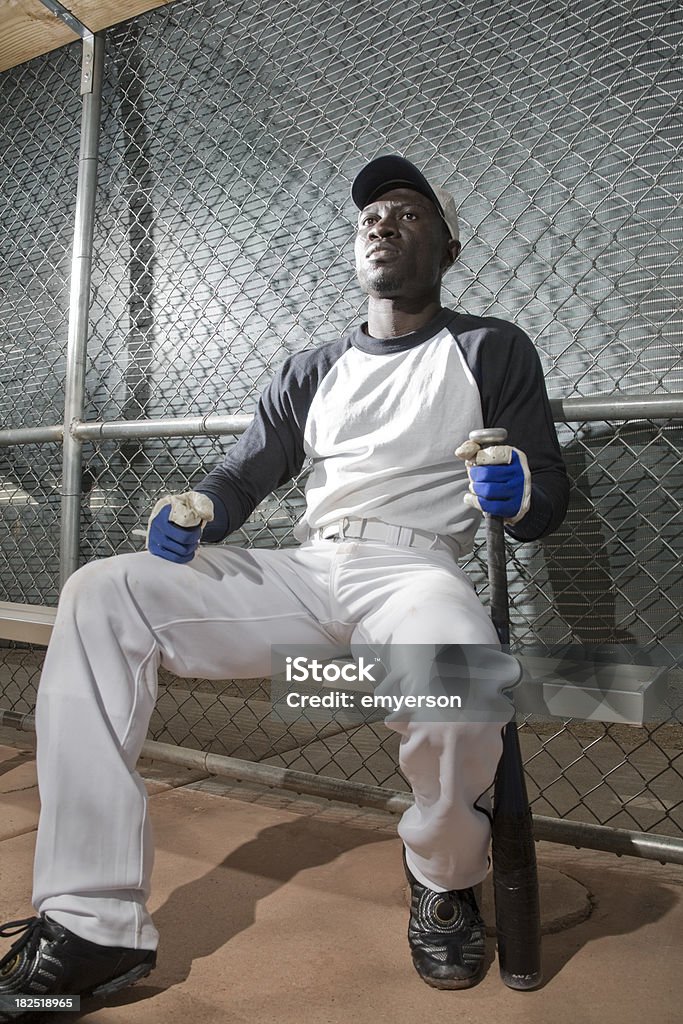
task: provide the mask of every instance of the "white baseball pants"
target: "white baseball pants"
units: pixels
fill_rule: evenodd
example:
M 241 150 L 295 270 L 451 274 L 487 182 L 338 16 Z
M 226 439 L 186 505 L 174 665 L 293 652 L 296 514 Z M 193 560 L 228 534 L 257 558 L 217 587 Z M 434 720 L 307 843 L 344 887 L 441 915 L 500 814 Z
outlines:
M 89 563 L 73 575 L 63 590 L 39 688 L 36 712 L 38 778 L 42 805 L 36 848 L 33 903 L 36 908 L 82 937 L 101 944 L 155 949 L 159 937 L 146 906 L 154 855 L 145 787 L 135 769 L 155 702 L 159 664 L 178 676 L 222 679 L 267 676 L 271 673 L 271 645 L 329 645 L 332 656 L 348 654 L 353 644 L 497 644 L 495 632 L 468 579 L 449 552 L 396 547 L 384 543 L 322 540 L 283 550 L 202 546 L 190 565 L 178 565 L 147 553 L 128 554 Z M 398 828 L 413 876 L 434 890 L 475 886 L 487 874 L 490 825 L 485 791 L 491 786 L 502 749 L 501 722 L 513 717 L 513 704 L 501 691 L 517 683 L 521 671 L 515 659 L 491 647 L 487 678 L 476 681 L 498 722 L 388 722 L 401 734 L 400 767 L 413 788 L 415 803 L 403 816 Z

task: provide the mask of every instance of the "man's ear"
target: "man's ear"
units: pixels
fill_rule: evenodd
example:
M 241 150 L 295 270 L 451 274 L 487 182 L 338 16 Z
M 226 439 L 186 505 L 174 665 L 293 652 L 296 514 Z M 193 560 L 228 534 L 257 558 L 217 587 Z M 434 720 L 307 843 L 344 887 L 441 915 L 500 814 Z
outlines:
M 450 265 L 452 265 L 457 259 L 462 247 L 460 241 L 452 238 L 450 238 L 448 242 L 448 248 L 450 259 Z
M 444 272 L 451 268 L 456 260 L 462 248 L 461 244 L 457 239 L 449 238 L 447 242 L 447 255 L 444 264 Z

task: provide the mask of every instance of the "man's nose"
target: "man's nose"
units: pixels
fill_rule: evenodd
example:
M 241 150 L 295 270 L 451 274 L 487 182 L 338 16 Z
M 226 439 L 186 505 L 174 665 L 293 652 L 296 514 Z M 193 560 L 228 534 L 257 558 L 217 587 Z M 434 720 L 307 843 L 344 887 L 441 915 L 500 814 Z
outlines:
M 397 234 L 397 223 L 395 218 L 391 215 L 387 216 L 385 215 L 378 220 L 370 227 L 369 237 L 389 237 Z

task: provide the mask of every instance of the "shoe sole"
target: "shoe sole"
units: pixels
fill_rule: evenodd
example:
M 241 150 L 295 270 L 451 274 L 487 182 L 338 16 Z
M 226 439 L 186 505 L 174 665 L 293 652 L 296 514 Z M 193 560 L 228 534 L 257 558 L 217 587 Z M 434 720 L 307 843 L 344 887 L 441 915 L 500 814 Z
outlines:
M 137 966 L 126 973 L 91 990 L 81 993 L 82 998 L 106 998 L 119 991 L 134 984 L 151 973 L 157 963 L 145 963 Z M 35 1018 L 35 1011 L 8 1014 L 4 1011 L 0 1011 L 0 1024 L 19 1024 L 23 1021 L 27 1021 L 31 1018 Z
M 97 998 L 106 998 L 119 991 L 136 983 L 136 982 L 149 975 L 156 965 L 153 963 L 147 962 L 141 964 L 122 975 L 96 987 L 83 995 L 91 996 Z
M 485 968 L 476 975 L 467 979 L 432 978 L 421 973 L 413 963 L 413 965 L 421 980 L 428 985 L 433 988 L 441 990 L 461 990 L 473 987 L 483 980 L 485 973 Z

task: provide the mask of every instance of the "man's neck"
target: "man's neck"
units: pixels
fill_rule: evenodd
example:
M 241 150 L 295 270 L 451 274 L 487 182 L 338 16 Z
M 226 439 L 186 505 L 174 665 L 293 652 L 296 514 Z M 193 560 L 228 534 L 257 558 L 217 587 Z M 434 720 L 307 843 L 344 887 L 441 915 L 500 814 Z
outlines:
M 401 305 L 400 300 L 390 299 L 380 299 L 371 296 L 368 305 L 368 334 L 372 337 L 380 339 L 389 339 L 407 335 L 419 330 L 425 326 L 443 309 L 440 302 L 437 298 L 424 305 L 420 305 L 416 308 L 410 304 Z

